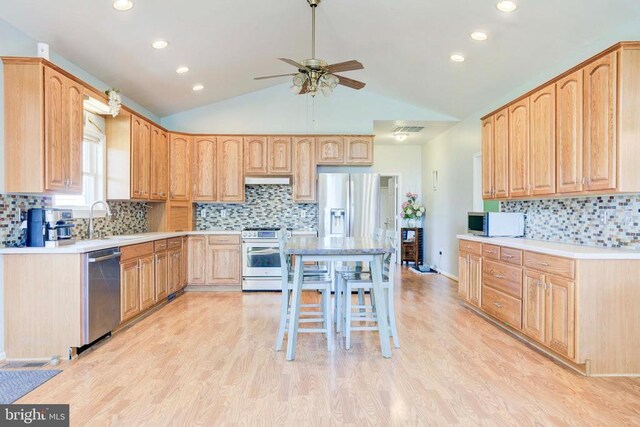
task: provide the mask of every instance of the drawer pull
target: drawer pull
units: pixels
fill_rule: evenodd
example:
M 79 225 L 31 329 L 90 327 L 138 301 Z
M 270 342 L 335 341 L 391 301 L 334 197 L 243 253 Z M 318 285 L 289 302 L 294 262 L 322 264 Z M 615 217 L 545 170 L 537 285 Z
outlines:
M 497 302 L 492 303 L 498 308 L 502 308 L 503 307 L 502 304 L 500 304 Z
M 504 276 L 497 274 L 493 274 L 494 277 L 499 279 L 503 279 L 504 277 Z
M 535 262 L 538 264 L 544 266 L 549 266 L 549 264 L 545 262 Z
M 493 250 L 486 250 L 485 252 L 492 254 L 496 254 L 497 253 Z
M 503 255 L 505 258 L 509 258 L 510 259 L 515 257 L 512 255 L 505 254 Z
M 471 249 L 472 247 L 469 245 L 465 245 L 466 250 L 467 249 Z

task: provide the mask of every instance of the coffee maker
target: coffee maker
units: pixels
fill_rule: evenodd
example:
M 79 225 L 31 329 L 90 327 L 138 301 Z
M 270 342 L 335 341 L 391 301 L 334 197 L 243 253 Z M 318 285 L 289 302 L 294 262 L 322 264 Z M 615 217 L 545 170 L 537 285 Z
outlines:
M 75 240 L 73 237 L 72 229 L 76 226 L 72 223 L 74 219 L 72 210 L 68 209 L 36 208 L 30 208 L 27 213 L 26 247 L 56 247 L 74 244 Z

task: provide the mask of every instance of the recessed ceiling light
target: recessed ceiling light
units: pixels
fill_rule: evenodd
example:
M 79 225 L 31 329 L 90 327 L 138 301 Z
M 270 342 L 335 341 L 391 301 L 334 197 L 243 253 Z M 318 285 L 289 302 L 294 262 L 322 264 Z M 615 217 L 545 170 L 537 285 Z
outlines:
M 487 40 L 488 37 L 486 33 L 482 31 L 476 31 L 472 33 L 471 32 L 470 37 L 474 40 L 479 41 L 483 41 Z
M 162 49 L 167 47 L 169 43 L 167 41 L 163 40 L 157 40 L 152 43 L 152 47 L 156 49 Z
M 119 11 L 125 11 L 130 10 L 133 6 L 133 2 L 130 0 L 115 0 L 113 3 L 113 8 Z
M 496 5 L 497 9 L 503 12 L 509 13 L 514 11 L 516 10 L 518 6 L 515 1 L 509 0 L 500 0 Z
M 186 66 L 181 66 L 176 69 L 176 73 L 181 74 L 187 73 L 189 70 L 190 69 Z
M 197 84 L 193 86 L 192 90 L 195 91 L 200 91 L 204 89 L 204 86 L 201 84 Z
M 450 56 L 450 60 L 454 62 L 463 62 L 465 61 L 465 57 L 463 55 L 459 54 L 453 54 Z

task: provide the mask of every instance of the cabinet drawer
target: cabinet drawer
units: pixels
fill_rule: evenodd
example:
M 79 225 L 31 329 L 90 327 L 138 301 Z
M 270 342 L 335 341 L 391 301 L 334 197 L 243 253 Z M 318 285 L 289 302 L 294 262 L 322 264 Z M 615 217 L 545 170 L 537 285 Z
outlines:
M 482 308 L 485 312 L 517 329 L 521 329 L 521 300 L 512 297 L 499 291 L 487 287 L 483 287 L 482 292 Z
M 167 240 L 167 248 L 170 249 L 178 249 L 182 247 L 182 237 L 178 237 L 176 238 L 172 238 Z
M 167 249 L 167 240 L 165 239 L 161 240 L 159 240 L 154 242 L 155 246 L 155 252 L 164 251 Z
M 518 267 L 507 265 L 497 262 L 491 260 L 485 259 L 483 263 L 483 284 L 520 299 L 522 298 L 522 269 Z
M 210 235 L 207 242 L 211 245 L 240 245 L 240 235 Z
M 501 249 L 500 247 L 495 245 L 483 244 L 482 247 L 482 256 L 486 258 L 498 260 L 500 259 L 500 253 Z
M 575 262 L 571 259 L 552 256 L 549 255 L 526 251 L 524 254 L 524 265 L 529 268 L 535 269 L 542 272 L 554 274 L 563 277 L 571 279 L 575 279 Z
M 121 256 L 120 260 L 123 261 L 140 257 L 147 255 L 153 254 L 154 250 L 154 242 L 149 242 L 140 244 L 125 246 L 121 248 Z
M 460 240 L 459 243 L 459 251 L 465 252 L 477 255 L 482 255 L 482 243 L 470 241 L 468 240 Z
M 522 250 L 509 248 L 505 247 L 501 247 L 500 259 L 505 262 L 517 265 L 522 265 Z

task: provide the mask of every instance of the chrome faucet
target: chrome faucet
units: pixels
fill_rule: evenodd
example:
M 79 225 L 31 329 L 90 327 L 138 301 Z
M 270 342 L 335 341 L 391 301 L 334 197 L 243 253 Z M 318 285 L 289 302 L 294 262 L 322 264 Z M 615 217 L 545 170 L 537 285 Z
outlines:
M 99 204 L 102 204 L 106 209 L 106 213 L 110 218 L 111 214 L 110 208 L 107 202 L 102 200 L 98 200 L 93 203 L 90 208 L 89 217 L 88 233 L 88 237 L 89 239 L 93 239 L 94 231 L 93 219 L 93 215 L 94 207 Z

